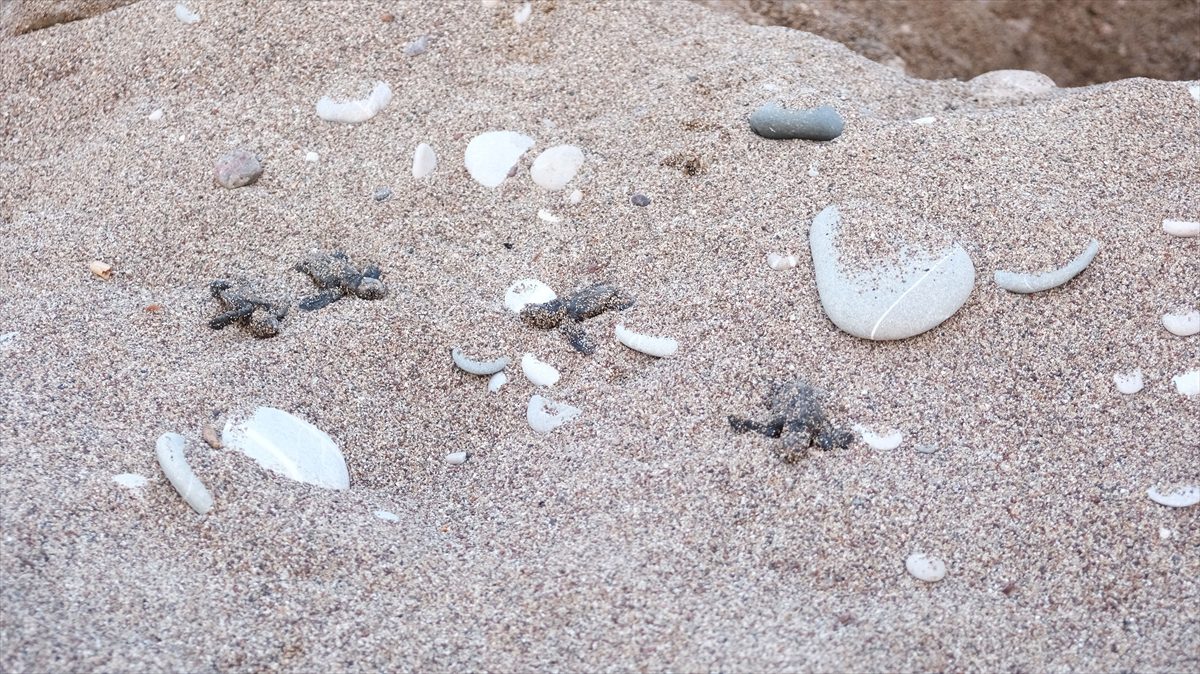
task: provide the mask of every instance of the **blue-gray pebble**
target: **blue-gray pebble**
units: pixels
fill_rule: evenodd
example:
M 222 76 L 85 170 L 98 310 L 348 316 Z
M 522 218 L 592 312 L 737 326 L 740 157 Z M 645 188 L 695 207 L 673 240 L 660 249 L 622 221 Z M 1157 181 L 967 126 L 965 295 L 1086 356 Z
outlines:
M 835 139 L 843 133 L 844 121 L 835 109 L 827 105 L 812 109 L 800 110 L 788 110 L 771 103 L 758 108 L 749 118 L 750 126 L 755 133 L 766 138 L 777 139 L 800 139 L 826 141 Z

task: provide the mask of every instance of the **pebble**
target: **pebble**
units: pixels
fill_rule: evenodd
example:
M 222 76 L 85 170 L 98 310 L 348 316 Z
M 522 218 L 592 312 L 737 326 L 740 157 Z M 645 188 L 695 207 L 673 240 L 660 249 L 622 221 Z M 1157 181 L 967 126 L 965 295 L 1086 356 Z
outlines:
M 919 444 L 915 446 L 915 451 L 919 453 L 926 454 L 931 454 L 937 452 L 939 448 L 937 445 L 929 444 Z
M 332 438 L 311 423 L 278 409 L 264 406 L 256 408 L 251 416 L 238 420 L 229 418 L 222 433 L 222 443 L 226 446 L 240 451 L 256 461 L 263 468 L 297 481 L 331 489 L 343 490 L 349 488 L 349 476 L 343 455 Z
M 570 194 L 568 198 L 569 203 L 573 205 L 577 205 L 581 202 L 583 198 L 583 194 L 581 190 L 575 189 Z
M 1191 312 L 1175 314 L 1168 313 L 1163 315 L 1161 319 L 1164 326 L 1168 331 L 1175 335 L 1183 337 L 1191 336 L 1200 333 L 1200 310 L 1191 311 Z
M 1200 236 L 1200 221 L 1191 221 L 1163 220 L 1162 226 L 1164 231 L 1168 234 L 1179 237 L 1196 237 Z
M 937 558 L 929 556 L 923 553 L 916 552 L 909 555 L 905 562 L 906 569 L 911 575 L 919 580 L 930 583 L 938 582 L 945 577 L 946 569 L 944 562 Z
M 773 270 L 780 271 L 794 268 L 798 263 L 797 257 L 793 255 L 785 255 L 772 252 L 767 255 L 767 266 Z
M 760 136 L 772 139 L 799 139 L 823 141 L 833 140 L 842 134 L 845 122 L 835 109 L 827 105 L 812 109 L 798 110 L 787 110 L 773 103 L 769 103 L 757 109 L 749 118 L 751 129 Z
M 156 441 L 156 456 L 162 470 L 172 485 L 190 507 L 201 515 L 205 514 L 213 507 L 213 498 L 205 486 L 196 476 L 188 463 L 184 454 L 186 439 L 177 433 L 165 433 Z
M 342 102 L 337 102 L 328 96 L 321 97 L 316 104 L 316 113 L 323 120 L 350 124 L 363 122 L 372 118 L 386 106 L 392 98 L 392 91 L 386 82 L 379 81 L 374 84 L 372 91 L 367 98 Z
M 1113 381 L 1118 391 L 1123 394 L 1130 395 L 1135 394 L 1142 390 L 1144 386 L 1143 376 L 1140 370 L 1133 370 L 1133 372 L 1113 374 Z
M 530 2 L 526 2 L 520 7 L 514 11 L 513 16 L 514 21 L 519 25 L 522 25 L 528 21 L 532 13 L 532 6 Z
M 89 263 L 88 267 L 93 275 L 106 281 L 112 278 L 112 266 L 99 260 L 95 260 Z
M 153 122 L 160 121 L 164 115 L 164 111 L 161 109 L 157 109 L 148 115 L 148 119 Z
M 630 199 L 632 205 L 639 207 L 643 207 L 648 206 L 651 202 L 650 198 L 642 194 L 638 193 L 632 195 Z
M 466 462 L 469 456 L 467 452 L 460 451 L 446 454 L 445 458 L 446 462 L 452 465 L 460 465 Z
M 809 237 L 817 288 L 822 306 L 832 322 L 847 333 L 864 339 L 891 340 L 910 337 L 932 329 L 950 317 L 964 304 L 974 288 L 975 270 L 972 261 L 964 249 L 956 245 L 933 256 L 911 255 L 899 266 L 880 265 L 865 274 L 849 277 L 841 267 L 840 256 L 835 240 L 840 226 L 840 217 L 836 206 L 829 206 L 814 218 Z
M 509 175 L 511 170 L 515 169 L 519 160 L 535 143 L 533 138 L 511 131 L 492 131 L 476 136 L 469 142 L 465 152 L 464 163 L 469 173 L 474 180 L 485 187 L 494 188 L 500 185 Z
M 547 285 L 539 280 L 530 278 L 516 281 L 507 289 L 504 299 L 504 304 L 507 309 L 518 314 L 527 304 L 540 304 L 551 301 L 557 298 L 556 293 Z
M 812 163 L 809 167 L 807 173 L 811 177 L 818 177 L 819 173 L 818 165 L 816 163 Z
M 1200 394 L 1200 369 L 1194 369 L 1185 372 L 1172 378 L 1178 393 L 1189 396 L 1194 396 Z
M 426 143 L 420 143 L 415 150 L 413 159 L 412 172 L 414 178 L 421 179 L 431 174 L 435 169 L 437 165 L 437 157 L 431 146 Z
M 859 433 L 865 443 L 873 449 L 887 451 L 893 450 L 900 446 L 903 439 L 903 435 L 900 431 L 896 431 L 886 434 L 875 433 L 860 425 L 855 425 L 852 429 Z
M 559 145 L 548 148 L 538 155 L 531 167 L 530 174 L 535 184 L 547 190 L 556 191 L 564 189 L 574 177 L 584 162 L 584 156 L 581 149 L 572 145 Z
M 536 216 L 541 220 L 551 224 L 559 224 L 562 219 L 555 215 L 547 209 L 539 209 Z
M 430 35 L 423 35 L 406 45 L 403 50 L 405 55 L 410 57 L 414 57 L 424 53 L 428 49 L 430 42 Z
M 540 360 L 531 354 L 526 353 L 522 358 L 521 363 L 522 371 L 526 378 L 536 386 L 543 387 L 547 387 L 552 386 L 559 381 L 560 377 L 558 370 L 551 365 Z
M 193 12 L 185 5 L 181 3 L 174 6 L 174 13 L 177 19 L 181 22 L 189 25 L 197 23 L 201 20 L 201 17 L 197 14 Z
M 535 394 L 530 399 L 527 409 L 527 421 L 535 432 L 546 434 L 581 415 L 581 410 L 572 406 L 554 401 Z
M 314 151 L 308 151 L 305 156 L 305 161 L 313 163 L 318 162 L 320 157 L 318 153 Z
M 384 510 L 378 510 L 374 512 L 375 516 L 380 519 L 389 522 L 398 522 L 400 518 L 392 512 Z
M 914 124 L 923 125 L 928 125 L 933 123 L 936 121 L 936 117 L 929 116 L 912 120 Z
M 1027 294 L 1046 290 L 1065 284 L 1085 269 L 1092 261 L 1099 252 L 1099 243 L 1094 239 L 1089 242 L 1084 251 L 1067 264 L 1060 268 L 1039 273 L 1019 273 L 997 270 L 994 274 L 994 280 L 1000 287 L 1014 293 Z
M 504 371 L 499 371 L 490 377 L 487 387 L 489 392 L 496 393 L 508 382 L 508 378 Z
M 258 180 L 263 172 L 263 167 L 260 161 L 254 154 L 242 149 L 236 149 L 224 155 L 217 160 L 214 166 L 214 178 L 221 185 L 229 189 L 233 189 L 252 184 Z
M 1198 102 L 1200 102 L 1200 85 L 1188 85 L 1188 91 L 1192 98 Z
M 113 481 L 125 487 L 133 489 L 144 487 L 148 483 L 148 479 L 140 474 L 128 473 L 124 473 L 113 476 Z
M 1023 70 L 998 70 L 981 74 L 968 81 L 968 85 L 979 99 L 992 102 L 1014 101 L 1041 95 L 1054 90 L 1057 86 L 1052 79 L 1039 72 Z
M 1200 503 L 1200 485 L 1184 485 L 1171 490 L 1163 491 L 1154 486 L 1150 487 L 1147 491 L 1147 496 L 1156 503 L 1173 508 L 1180 508 L 1192 506 Z
M 0 350 L 7 350 L 15 346 L 20 333 L 14 331 L 0 334 Z
M 374 201 L 381 202 L 386 200 L 392 196 L 392 191 L 387 186 L 382 186 L 375 189 L 373 193 Z

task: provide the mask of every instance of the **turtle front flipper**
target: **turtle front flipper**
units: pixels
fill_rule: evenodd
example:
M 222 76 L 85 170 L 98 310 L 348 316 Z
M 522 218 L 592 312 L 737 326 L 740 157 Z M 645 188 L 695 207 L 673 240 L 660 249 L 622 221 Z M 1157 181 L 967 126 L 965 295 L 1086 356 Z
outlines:
M 587 355 L 592 355 L 596 350 L 596 346 L 581 325 L 573 321 L 568 320 L 561 323 L 560 330 L 567 339 L 570 345 L 578 352 Z
M 225 328 L 234 323 L 251 315 L 255 309 L 254 305 L 248 302 L 241 302 L 236 304 L 229 310 L 220 314 L 209 321 L 208 325 L 211 329 L 218 330 Z
M 732 429 L 737 433 L 755 432 L 767 437 L 778 438 L 782 434 L 784 426 L 783 420 L 772 420 L 765 423 L 761 423 L 747 419 L 733 416 L 729 416 L 728 421 Z
M 297 306 L 304 311 L 314 311 L 325 307 L 343 297 L 343 292 L 339 289 L 328 290 L 300 301 Z

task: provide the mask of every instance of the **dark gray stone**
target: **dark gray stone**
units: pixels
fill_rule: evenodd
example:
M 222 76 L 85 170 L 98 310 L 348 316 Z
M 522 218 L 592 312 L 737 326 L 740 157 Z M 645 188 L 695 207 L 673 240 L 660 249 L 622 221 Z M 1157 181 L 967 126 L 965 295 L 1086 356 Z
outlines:
M 844 120 L 834 108 L 827 106 L 804 110 L 788 110 L 771 103 L 758 108 L 750 117 L 749 122 L 752 130 L 760 136 L 773 139 L 800 139 L 824 141 L 832 140 L 840 136 L 844 128 Z

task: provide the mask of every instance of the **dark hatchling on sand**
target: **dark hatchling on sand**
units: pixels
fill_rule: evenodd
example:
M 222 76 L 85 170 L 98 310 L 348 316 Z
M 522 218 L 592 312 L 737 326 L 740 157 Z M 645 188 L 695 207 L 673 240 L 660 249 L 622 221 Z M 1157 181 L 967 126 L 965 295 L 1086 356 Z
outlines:
M 294 266 L 296 270 L 308 275 L 320 290 L 318 294 L 302 300 L 298 304 L 299 308 L 305 311 L 313 311 L 324 307 L 348 295 L 368 300 L 380 299 L 386 295 L 387 289 L 381 279 L 381 269 L 376 265 L 367 265 L 360 270 L 343 251 L 313 253 L 304 261 Z
M 210 284 L 210 293 L 228 309 L 209 321 L 209 328 L 220 330 L 236 322 L 254 337 L 265 338 L 277 335 L 281 328 L 281 324 L 288 311 L 288 307 L 270 302 L 257 296 L 248 282 L 240 281 L 217 280 Z
M 821 394 L 801 380 L 771 384 L 767 402 L 770 409 L 770 415 L 767 421 L 762 423 L 729 415 L 728 420 L 733 430 L 740 433 L 751 431 L 773 438 L 781 438 L 784 446 L 778 451 L 779 457 L 790 464 L 805 457 L 811 447 L 816 446 L 824 450 L 848 447 L 853 437 L 849 430 L 834 427 L 825 415 L 820 403 Z
M 592 355 L 597 347 L 582 327 L 581 322 L 610 310 L 622 311 L 635 305 L 634 299 L 612 284 L 597 283 L 576 292 L 565 298 L 557 298 L 546 303 L 527 305 L 520 313 L 521 319 L 529 326 L 546 330 L 558 328 L 566 337 L 573 348 L 580 353 Z

